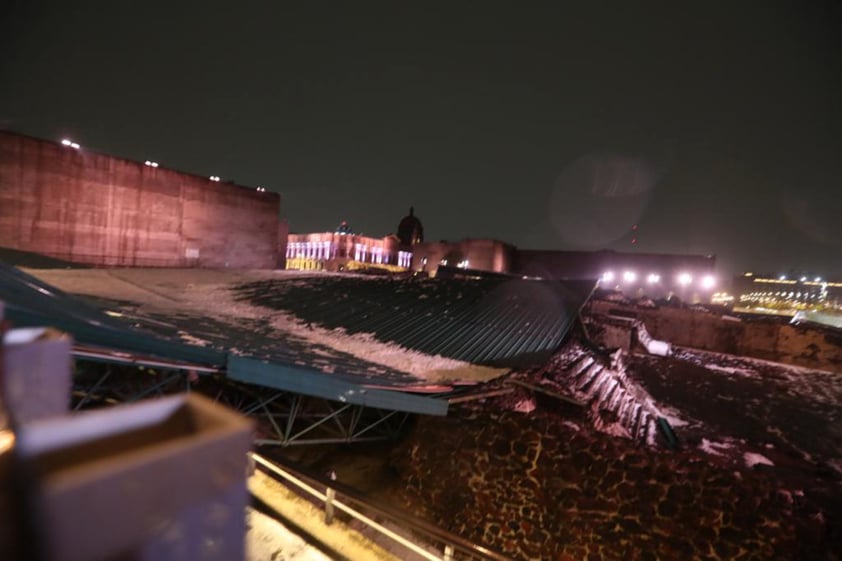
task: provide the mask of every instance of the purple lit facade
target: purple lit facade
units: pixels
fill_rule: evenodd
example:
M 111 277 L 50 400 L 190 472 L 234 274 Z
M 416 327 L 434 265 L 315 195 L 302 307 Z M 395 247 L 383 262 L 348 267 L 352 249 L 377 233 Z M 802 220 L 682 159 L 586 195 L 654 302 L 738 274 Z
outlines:
M 411 263 L 412 252 L 402 249 L 398 239 L 392 235 L 381 238 L 376 238 L 353 234 L 337 232 L 326 232 L 322 233 L 289 234 L 286 250 L 286 268 L 298 270 L 321 270 L 336 271 L 368 266 L 379 266 L 383 268 L 408 270 Z

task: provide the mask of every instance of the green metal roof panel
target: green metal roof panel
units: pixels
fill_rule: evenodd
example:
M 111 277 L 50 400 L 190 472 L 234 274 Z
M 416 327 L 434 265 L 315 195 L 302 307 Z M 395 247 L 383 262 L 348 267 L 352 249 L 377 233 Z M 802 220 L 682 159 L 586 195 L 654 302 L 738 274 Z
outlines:
M 15 268 L 0 262 L 0 297 L 5 303 L 5 316 L 17 326 L 39 326 L 48 325 L 72 334 L 76 341 L 92 345 L 212 366 L 225 366 L 226 354 L 218 349 L 190 345 L 159 336 L 153 332 L 135 328 L 126 322 L 108 316 L 103 311 L 57 289 Z
M 447 414 L 448 401 L 393 391 L 365 388 L 319 371 L 233 355 L 229 357 L 227 372 L 228 377 L 234 380 L 320 398 L 382 409 L 441 416 Z
M 544 359 L 559 347 L 595 285 L 595 281 L 550 281 L 507 278 L 492 278 L 472 280 L 452 279 L 419 279 L 365 278 L 345 276 L 312 277 L 305 281 L 270 280 L 247 283 L 236 288 L 239 297 L 253 304 L 291 313 L 301 320 L 330 329 L 342 328 L 349 333 L 372 333 L 376 339 L 425 353 L 488 366 L 518 366 Z
M 77 342 L 124 352 L 136 353 L 186 363 L 218 367 L 225 370 L 228 377 L 235 380 L 287 391 L 376 408 L 433 415 L 446 415 L 447 401 L 393 390 L 366 388 L 365 384 L 373 382 L 380 386 L 399 388 L 419 381 L 405 373 L 389 370 L 348 355 L 334 354 L 332 358 L 336 371 L 328 375 L 314 367 L 323 356 L 295 342 L 271 341 L 271 349 L 261 349 L 259 344 L 248 345 L 248 337 L 257 337 L 253 326 L 242 326 L 242 332 L 208 318 L 202 318 L 203 335 L 212 338 L 215 344 L 205 347 L 180 342 L 177 335 L 180 318 L 195 328 L 195 317 L 167 317 L 169 323 L 165 324 L 151 317 L 134 317 L 132 323 L 108 316 L 100 309 L 61 291 L 15 268 L 0 262 L 0 300 L 4 301 L 6 318 L 18 326 L 52 326 L 72 334 Z M 229 351 L 234 342 L 252 352 L 255 356 L 240 356 Z M 140 328 L 134 323 L 136 319 L 158 329 Z
M 303 322 L 331 330 L 339 328 L 349 334 L 372 334 L 376 340 L 432 356 L 437 355 L 479 365 L 512 367 L 527 366 L 545 359 L 560 346 L 594 287 L 594 282 L 544 281 L 497 277 L 476 280 L 454 279 L 416 279 L 328 275 L 251 282 L 230 288 L 237 297 L 266 312 L 242 317 L 214 317 L 213 309 L 181 309 L 168 312 L 140 312 L 123 302 L 72 297 L 15 268 L 0 264 L 0 299 L 6 300 L 8 317 L 18 325 L 51 325 L 71 333 L 80 343 L 221 369 L 236 366 L 237 380 L 290 390 L 295 384 L 322 397 L 339 395 L 350 388 L 369 388 L 365 394 L 355 393 L 357 399 L 393 400 L 396 410 L 434 410 L 439 406 L 411 399 L 403 404 L 404 397 L 433 400 L 406 392 L 447 390 L 443 387 L 414 374 L 371 361 L 359 353 L 353 355 L 334 347 L 273 328 L 273 310 L 280 310 Z M 109 317 L 104 310 L 120 310 L 124 317 Z M 403 391 L 403 396 L 385 397 L 390 389 Z M 204 340 L 204 347 L 190 342 Z

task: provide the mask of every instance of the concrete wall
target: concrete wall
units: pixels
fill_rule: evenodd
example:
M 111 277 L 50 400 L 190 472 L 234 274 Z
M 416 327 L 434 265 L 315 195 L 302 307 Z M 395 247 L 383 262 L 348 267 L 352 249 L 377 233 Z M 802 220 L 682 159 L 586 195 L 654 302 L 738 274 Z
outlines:
M 457 267 L 459 261 L 464 259 L 469 261 L 468 268 L 494 272 L 508 272 L 510 268 L 511 256 L 514 250 L 513 246 L 491 239 L 466 239 L 459 242 L 427 242 L 413 245 L 412 269 L 434 272 L 442 260 L 448 260 L 447 266 Z M 422 261 L 426 258 L 426 262 Z
M 715 257 L 710 255 L 657 254 L 616 252 L 610 250 L 588 251 L 519 250 L 515 252 L 512 264 L 512 273 L 520 275 L 537 276 L 547 278 L 601 278 L 605 272 L 612 271 L 619 277 L 626 270 L 635 271 L 642 281 L 649 273 L 659 274 L 664 284 L 672 282 L 673 278 L 682 272 L 688 272 L 695 275 L 713 272 L 715 267 Z
M 286 256 L 289 238 L 289 225 L 287 219 L 280 219 L 278 226 L 278 269 L 286 269 Z
M 681 308 L 644 309 L 627 307 L 618 303 L 603 301 L 592 301 L 588 308 L 597 313 L 615 313 L 619 310 L 624 315 L 633 315 L 643 321 L 652 336 L 676 345 L 746 356 L 803 366 L 842 372 L 842 335 L 834 330 L 804 326 L 794 326 L 780 320 L 761 318 L 750 320 L 729 319 L 717 314 Z
M 80 263 L 117 266 L 275 268 L 278 261 L 278 233 L 279 195 L 161 168 L 72 148 L 56 143 L 0 131 L 0 246 L 39 253 Z

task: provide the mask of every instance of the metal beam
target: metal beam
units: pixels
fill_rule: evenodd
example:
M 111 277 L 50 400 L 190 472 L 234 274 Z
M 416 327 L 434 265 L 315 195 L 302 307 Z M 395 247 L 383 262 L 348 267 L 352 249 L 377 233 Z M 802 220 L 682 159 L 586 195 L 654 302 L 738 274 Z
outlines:
M 329 400 L 375 408 L 438 416 L 446 416 L 448 406 L 447 401 L 400 392 L 398 387 L 395 391 L 366 388 L 358 384 L 353 384 L 317 370 L 283 364 L 278 364 L 240 356 L 230 356 L 228 360 L 227 373 L 230 379 Z

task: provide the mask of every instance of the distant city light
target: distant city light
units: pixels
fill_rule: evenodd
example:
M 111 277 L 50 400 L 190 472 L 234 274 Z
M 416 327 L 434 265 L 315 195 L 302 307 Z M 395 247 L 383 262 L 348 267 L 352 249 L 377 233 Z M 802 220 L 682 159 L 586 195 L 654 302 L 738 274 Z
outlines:
M 660 282 L 660 275 L 655 273 L 652 273 L 647 276 L 647 283 L 651 284 L 655 284 Z
M 150 167 L 157 168 L 159 164 L 156 162 L 148 160 L 144 161 L 145 165 Z
M 469 260 L 465 259 L 458 263 L 457 267 L 466 269 L 467 268 L 469 267 Z
M 815 282 L 822 282 L 822 281 L 821 277 L 816 277 L 814 281 Z
M 690 284 L 692 281 L 692 276 L 688 273 L 685 272 L 678 275 L 678 283 L 685 286 Z
M 219 182 L 221 177 L 212 175 L 212 176 L 209 177 L 210 181 Z
M 779 278 L 779 280 L 784 281 L 782 280 L 787 280 L 786 277 L 786 275 L 780 275 Z
M 637 276 L 635 272 L 631 271 L 625 271 L 623 274 L 623 280 L 628 283 L 633 283 L 637 280 Z
M 800 279 L 800 282 L 806 282 L 807 278 L 806 276 L 802 276 Z
M 607 271 L 603 273 L 601 280 L 605 282 L 612 282 L 614 279 L 614 273 L 610 271 Z
M 77 149 L 81 148 L 79 144 L 69 139 L 62 139 L 61 142 L 62 145 L 76 149 Z
M 265 192 L 265 188 L 261 186 L 259 186 L 255 189 L 259 192 Z
M 701 284 L 703 289 L 709 289 L 713 288 L 716 284 L 716 280 L 714 276 L 710 275 L 707 275 L 702 278 Z

